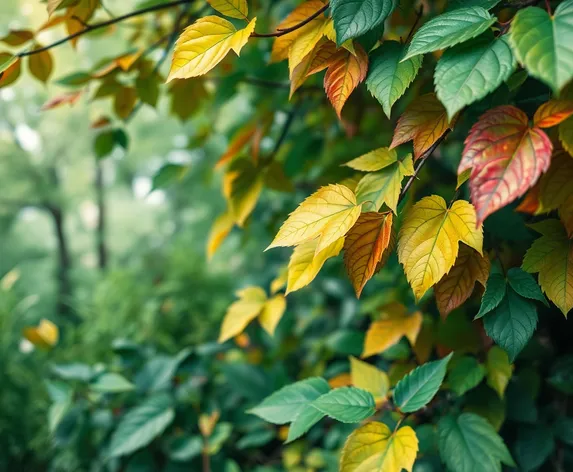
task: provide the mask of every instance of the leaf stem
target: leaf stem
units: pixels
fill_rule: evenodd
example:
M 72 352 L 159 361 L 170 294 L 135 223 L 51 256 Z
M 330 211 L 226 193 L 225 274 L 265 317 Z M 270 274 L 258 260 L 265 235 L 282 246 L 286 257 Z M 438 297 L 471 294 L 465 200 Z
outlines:
M 417 13 L 416 19 L 409 32 L 407 37 L 406 38 L 405 43 L 408 43 L 412 36 L 416 27 L 418 24 L 423 14 L 423 5 L 421 5 Z
M 259 38 L 278 37 L 285 35 L 298 29 L 304 26 L 310 22 L 328 9 L 329 5 L 328 1 L 324 6 L 304 20 L 299 23 L 288 28 L 281 29 L 277 29 L 277 31 L 270 33 L 260 33 L 252 32 L 251 37 Z

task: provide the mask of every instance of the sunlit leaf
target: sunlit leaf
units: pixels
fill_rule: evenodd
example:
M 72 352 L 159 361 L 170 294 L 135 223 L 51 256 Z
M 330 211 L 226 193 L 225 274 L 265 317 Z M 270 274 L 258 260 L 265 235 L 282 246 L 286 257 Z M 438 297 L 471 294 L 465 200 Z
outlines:
M 245 159 L 240 159 L 233 162 L 229 167 L 225 175 L 224 182 L 224 194 L 228 202 L 230 211 L 235 221 L 239 227 L 243 226 L 255 207 L 263 187 L 263 177 L 259 169 L 252 164 L 251 160 Z
M 264 307 L 267 300 L 266 292 L 259 287 L 248 287 L 237 292 L 238 300 L 229 306 L 222 324 L 218 342 L 221 343 L 241 333 L 251 321 L 255 319 L 260 314 Z
M 387 374 L 373 365 L 369 364 L 354 357 L 350 357 L 351 373 L 351 377 L 352 385 L 358 388 L 368 391 L 373 395 L 375 399 L 381 398 L 385 398 L 389 389 L 389 380 Z
M 573 114 L 573 100 L 563 100 L 553 99 L 540 106 L 535 113 L 533 120 L 535 126 L 542 128 L 547 128 L 558 125 Z
M 241 19 L 247 19 L 248 11 L 248 7 L 247 0 L 208 0 L 208 3 L 216 10 L 220 13 L 229 17 Z
M 318 410 L 330 417 L 344 423 L 357 423 L 371 416 L 375 411 L 375 402 L 372 394 L 362 389 L 351 387 L 342 387 L 330 391 L 316 399 L 312 404 Z
M 28 327 L 23 330 L 23 336 L 36 347 L 46 350 L 50 349 L 58 343 L 59 337 L 59 329 L 54 323 L 46 319 L 42 319 L 36 327 Z
M 282 317 L 286 309 L 286 299 L 281 293 L 267 300 L 259 316 L 259 321 L 264 330 L 271 336 L 273 336 L 276 328 Z
M 305 57 L 309 55 L 317 45 L 324 35 L 325 27 L 327 22 L 325 17 L 319 17 L 319 18 L 310 22 L 309 26 L 305 27 L 303 32 L 297 35 L 297 36 L 290 46 L 288 54 L 290 76 L 292 76 L 295 69 L 303 61 Z
M 235 223 L 234 219 L 230 212 L 227 211 L 219 216 L 214 222 L 209 235 L 207 245 L 207 255 L 210 260 L 231 231 Z
M 487 379 L 487 384 L 496 391 L 500 398 L 503 398 L 507 386 L 512 375 L 512 371 L 513 369 L 506 352 L 502 349 L 494 345 L 488 352 L 486 361 Z

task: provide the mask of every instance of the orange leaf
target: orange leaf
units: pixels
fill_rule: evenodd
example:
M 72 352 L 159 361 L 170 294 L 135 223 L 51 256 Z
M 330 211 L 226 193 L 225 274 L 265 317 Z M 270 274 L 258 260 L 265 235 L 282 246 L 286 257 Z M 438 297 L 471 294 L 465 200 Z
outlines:
M 10 62 L 10 65 L 4 70 L 0 74 L 0 89 L 9 85 L 16 81 L 20 75 L 21 71 L 21 59 L 19 58 L 14 59 L 13 55 L 9 53 L 0 53 L 0 64 Z
M 534 118 L 534 125 L 541 128 L 548 128 L 559 124 L 573 114 L 573 100 L 563 100 L 553 99 L 540 106 L 535 113 Z
M 421 157 L 423 153 L 429 149 L 444 133 L 447 129 L 451 127 L 448 119 L 446 110 L 434 94 L 427 94 L 420 97 L 407 107 L 404 113 L 402 114 L 397 123 L 390 149 L 413 139 L 414 155 L 415 160 Z M 453 117 L 452 123 L 456 120 Z
M 518 198 L 534 185 L 542 174 L 549 168 L 553 146 L 548 136 L 538 127 L 530 128 L 526 114 L 514 106 L 500 106 L 486 112 L 472 128 L 465 142 L 465 146 L 458 170 L 458 175 L 468 168 L 472 168 L 470 179 L 470 191 L 473 204 L 476 208 L 478 224 L 484 221 L 487 216 Z
M 257 129 L 255 123 L 248 123 L 245 127 L 240 129 L 232 138 L 225 153 L 221 156 L 216 165 L 216 168 L 220 168 L 228 162 L 237 156 L 237 155 L 250 140 L 255 136 Z
M 538 213 L 541 208 L 539 199 L 540 191 L 540 187 L 539 182 L 535 185 L 526 193 L 525 197 L 519 205 L 514 209 L 518 212 L 534 215 Z
M 332 60 L 336 55 L 337 51 L 336 45 L 332 41 L 321 40 L 315 47 L 291 73 L 290 82 L 291 80 L 290 94 L 289 98 L 291 98 L 294 93 L 306 80 L 310 76 L 325 69 L 331 64 Z
M 393 217 L 391 212 L 382 213 L 372 212 L 362 213 L 347 235 L 344 245 L 345 254 L 344 260 L 348 275 L 352 282 L 358 299 L 367 281 L 380 269 L 379 263 L 390 243 Z
M 65 104 L 69 104 L 71 106 L 75 104 L 79 99 L 84 91 L 80 91 L 68 93 L 57 96 L 49 100 L 41 106 L 41 111 L 45 111 L 59 107 Z
M 356 56 L 347 51 L 341 51 L 329 66 L 324 79 L 324 85 L 326 93 L 338 116 L 341 120 L 341 112 L 344 105 L 355 88 L 365 79 L 368 68 L 368 57 L 364 50 L 361 46 L 357 45 L 356 50 Z
M 472 294 L 476 281 L 480 283 L 484 287 L 489 275 L 490 263 L 488 258 L 479 254 L 478 252 L 466 245 L 460 243 L 459 253 L 455 263 L 450 272 L 443 277 L 435 286 L 435 293 L 437 306 L 440 313 L 444 318 L 453 310 L 462 305 Z

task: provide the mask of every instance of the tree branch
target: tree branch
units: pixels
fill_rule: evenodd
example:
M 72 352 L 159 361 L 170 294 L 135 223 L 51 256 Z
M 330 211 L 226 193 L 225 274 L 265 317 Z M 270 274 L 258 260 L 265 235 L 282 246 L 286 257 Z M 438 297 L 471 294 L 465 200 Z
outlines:
M 261 38 L 274 37 L 279 37 L 285 35 L 298 29 L 304 26 L 323 13 L 328 9 L 330 3 L 326 3 L 325 5 L 316 12 L 304 20 L 297 24 L 291 27 L 283 29 L 279 29 L 275 32 L 271 33 L 258 33 L 252 32 L 251 37 Z
M 164 3 L 137 10 L 115 18 L 88 26 L 84 29 L 45 46 L 37 49 L 26 51 L 16 54 L 16 57 L 23 57 L 44 52 L 90 32 L 121 22 L 127 19 L 149 13 L 174 7 L 179 5 L 192 3 L 195 0 L 176 0 L 166 3 Z

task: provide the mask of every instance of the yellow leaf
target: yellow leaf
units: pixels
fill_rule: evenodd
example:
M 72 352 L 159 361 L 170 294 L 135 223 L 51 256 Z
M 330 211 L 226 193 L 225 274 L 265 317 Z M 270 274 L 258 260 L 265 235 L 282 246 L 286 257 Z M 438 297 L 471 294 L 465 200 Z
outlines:
M 394 163 L 398 160 L 398 155 L 396 150 L 383 147 L 369 152 L 344 164 L 346 166 L 359 171 L 372 172 L 380 170 Z
M 213 224 L 209 236 L 207 246 L 207 253 L 208 259 L 211 259 L 219 247 L 231 231 L 234 225 L 234 220 L 230 212 L 227 211 L 218 217 Z
M 331 41 L 336 44 L 336 32 L 334 28 L 334 21 L 330 18 L 324 28 L 324 35 Z M 344 42 L 341 47 L 345 49 L 354 55 L 356 55 L 356 52 L 353 41 L 350 39 Z
M 324 28 L 326 24 L 326 19 L 323 17 L 318 17 L 316 21 L 314 20 L 309 23 L 311 27 L 307 28 L 300 34 L 296 38 L 290 46 L 288 55 L 289 63 L 289 75 L 292 77 L 294 70 L 315 47 L 324 35 Z
M 397 211 L 397 207 L 402 185 L 402 181 L 405 176 L 414 175 L 414 168 L 411 154 L 407 154 L 402 160 L 397 160 L 376 172 L 369 173 L 362 178 L 356 188 L 357 201 L 364 204 L 367 209 L 378 211 L 385 203 L 395 214 Z
M 386 373 L 374 366 L 358 359 L 354 357 L 350 357 L 352 385 L 367 391 L 373 395 L 375 399 L 380 398 L 385 398 L 389 389 L 389 379 Z
M 270 299 L 266 302 L 260 315 L 259 316 L 259 321 L 264 330 L 271 336 L 273 336 L 276 328 L 284 313 L 286 308 L 286 298 L 281 294 L 279 294 Z
M 359 45 L 356 46 L 356 56 L 346 51 L 341 51 L 332 62 L 329 66 L 324 78 L 324 87 L 328 98 L 340 119 L 342 110 L 350 95 L 365 78 L 368 70 L 368 57 L 363 48 Z
M 327 259 L 337 256 L 343 248 L 344 242 L 344 238 L 340 238 L 316 254 L 316 248 L 318 244 L 318 239 L 297 246 L 294 250 L 289 262 L 286 294 L 296 291 L 311 283 L 314 279 L 324 264 Z
M 371 324 L 366 334 L 364 349 L 361 357 L 366 357 L 383 352 L 400 341 L 400 339 L 404 336 L 409 340 L 411 345 L 415 344 L 417 338 L 421 328 L 423 319 L 420 312 L 416 312 L 412 314 L 408 314 L 406 307 L 399 303 L 393 302 L 382 308 L 381 318 Z
M 513 367 L 506 352 L 498 346 L 493 346 L 487 353 L 486 367 L 487 373 L 487 384 L 497 392 L 500 398 L 504 398 L 504 393 L 507 386 L 512 375 Z
M 283 224 L 275 238 L 266 250 L 275 247 L 293 246 L 319 238 L 316 248 L 317 254 L 347 233 L 359 217 L 362 207 L 356 203 L 356 196 L 350 189 L 338 184 L 323 187 L 302 202 Z
M 458 254 L 460 240 L 482 254 L 483 234 L 481 226 L 476 227 L 476 213 L 474 208 L 469 202 L 461 200 L 456 201 L 448 208 L 443 198 L 439 196 L 433 195 L 422 199 L 412 207 L 405 217 L 398 239 L 398 256 L 417 301 L 453 267 Z
M 460 188 L 466 181 L 468 181 L 471 175 L 472 169 L 468 168 L 469 169 L 465 169 L 462 173 L 458 174 L 457 179 L 456 190 Z
M 393 433 L 384 423 L 372 422 L 359 428 L 352 433 L 347 440 L 342 451 L 340 466 L 340 472 L 401 472 L 404 468 L 407 472 L 411 472 L 418 452 L 418 440 L 413 429 L 405 425 Z
M 257 202 L 263 187 L 263 178 L 259 170 L 254 166 L 250 160 L 244 159 L 240 159 L 232 163 L 225 175 L 223 185 L 224 194 L 228 202 L 231 215 L 239 227 L 243 227 L 246 220 L 253 210 Z
M 393 218 L 391 213 L 383 213 L 369 212 L 362 213 L 355 224 L 349 232 L 345 240 L 344 247 L 345 252 L 344 261 L 349 277 L 352 282 L 358 299 L 367 281 L 381 268 L 380 264 L 390 244 Z
M 276 38 L 273 44 L 271 55 L 271 62 L 278 62 L 284 59 L 288 58 L 290 48 L 297 38 L 308 30 L 312 30 L 316 24 L 321 24 L 324 20 L 319 17 L 312 20 L 307 24 L 289 33 Z M 277 27 L 277 29 L 288 29 L 300 23 L 308 18 L 324 7 L 324 3 L 320 0 L 310 0 L 303 3 L 293 10 Z
M 463 243 L 459 250 L 459 254 L 453 267 L 435 286 L 435 293 L 437 306 L 442 317 L 446 317 L 450 312 L 463 304 L 471 295 L 474 289 L 475 283 L 478 282 L 484 287 L 489 276 L 490 266 L 489 259 Z
M 198 20 L 184 30 L 176 42 L 170 72 L 166 82 L 176 79 L 195 77 L 205 74 L 216 66 L 227 54 L 231 49 L 238 55 L 247 42 L 255 27 L 256 17 L 243 30 L 237 30 L 228 20 L 215 16 L 208 16 Z
M 260 314 L 264 307 L 267 300 L 266 294 L 262 288 L 254 286 L 248 287 L 237 292 L 238 300 L 229 306 L 222 324 L 220 334 L 218 341 L 220 343 L 224 342 L 234 337 L 242 332 L 250 322 Z
M 41 82 L 46 83 L 50 77 L 52 73 L 53 69 L 53 61 L 51 53 L 48 51 L 43 51 L 43 52 L 30 56 L 28 65 L 31 74 Z
M 241 19 L 247 19 L 248 7 L 247 0 L 207 0 L 211 7 L 220 13 L 229 17 Z
M 337 50 L 335 44 L 329 41 L 321 40 L 309 54 L 295 68 L 290 75 L 290 79 L 291 85 L 289 98 L 291 98 L 296 90 L 306 81 L 309 76 L 327 68 L 329 66 L 332 59 L 336 54 Z
M 271 294 L 275 294 L 276 293 L 286 286 L 288 277 L 288 266 L 283 266 L 279 272 L 276 278 L 271 282 L 270 286 Z
M 64 0 L 47 0 L 47 7 L 48 15 L 51 16 L 64 2 Z
M 42 319 L 37 327 L 26 327 L 23 332 L 25 338 L 37 347 L 46 350 L 51 348 L 57 344 L 59 337 L 59 331 L 57 326 L 49 320 Z

